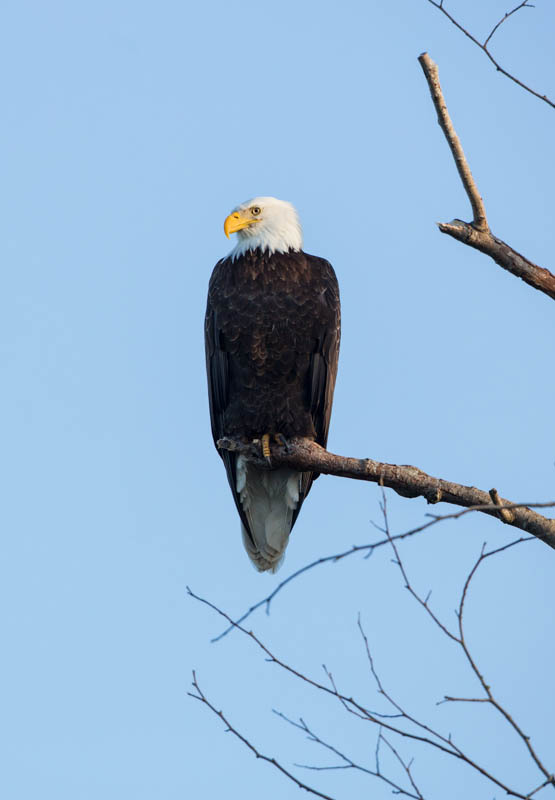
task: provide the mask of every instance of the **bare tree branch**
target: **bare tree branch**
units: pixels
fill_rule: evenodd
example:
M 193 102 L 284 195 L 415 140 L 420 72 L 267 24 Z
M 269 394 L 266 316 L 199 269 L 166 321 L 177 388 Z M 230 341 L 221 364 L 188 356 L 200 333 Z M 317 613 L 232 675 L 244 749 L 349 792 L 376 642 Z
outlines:
M 510 11 L 505 13 L 505 15 L 496 23 L 483 43 L 483 47 L 487 48 L 488 43 L 499 28 L 509 17 L 523 8 L 535 8 L 532 4 L 528 3 L 527 0 L 523 0 L 520 4 L 515 7 Z
M 470 571 L 463 586 L 457 613 L 458 625 L 458 634 L 451 632 L 432 610 L 428 604 L 428 598 L 424 599 L 416 592 L 410 581 L 400 555 L 395 541 L 391 538 L 391 545 L 395 555 L 395 562 L 398 566 L 402 576 L 405 587 L 419 604 L 427 613 L 442 633 L 460 646 L 472 670 L 484 691 L 485 697 L 481 698 L 457 698 L 445 696 L 443 701 L 460 702 L 488 703 L 502 716 L 523 742 L 530 756 L 546 780 L 542 787 L 551 784 L 555 787 L 555 777 L 542 763 L 531 743 L 530 737 L 524 733 L 522 729 L 506 709 L 494 696 L 490 685 L 485 679 L 469 649 L 465 636 L 463 621 L 465 603 L 467 598 L 470 585 L 478 569 L 486 560 L 527 540 L 522 538 L 486 552 L 484 544 L 477 560 Z M 380 692 L 386 696 L 395 708 L 399 708 L 397 704 L 383 692 L 379 679 L 375 672 L 366 637 L 359 620 L 359 627 L 364 639 L 372 673 L 378 685 Z M 386 531 L 389 537 L 389 527 L 388 523 L 386 499 L 384 493 L 382 503 L 382 509 L 384 517 Z
M 439 631 L 461 648 L 466 660 L 484 692 L 484 697 L 468 698 L 445 696 L 443 702 L 487 703 L 493 707 L 523 742 L 527 751 L 542 775 L 542 782 L 527 793 L 510 786 L 487 769 L 458 745 L 450 733 L 445 735 L 418 719 L 396 700 L 386 688 L 376 668 L 367 636 L 359 618 L 358 625 L 364 644 L 370 669 L 379 694 L 385 699 L 395 713 L 388 714 L 374 711 L 340 690 L 331 672 L 323 666 L 331 686 L 327 686 L 294 668 L 279 658 L 252 632 L 237 624 L 223 611 L 209 601 L 196 595 L 187 587 L 189 595 L 214 610 L 232 626 L 251 639 L 264 654 L 267 660 L 318 691 L 337 699 L 344 710 L 362 720 L 378 726 L 375 760 L 375 769 L 357 763 L 338 748 L 322 739 L 300 718 L 298 724 L 280 712 L 275 713 L 308 735 L 310 740 L 320 745 L 340 758 L 343 763 L 324 767 L 312 766 L 307 768 L 320 771 L 334 769 L 354 769 L 384 781 L 397 793 L 420 800 L 424 800 L 424 796 L 418 787 L 411 771 L 411 762 L 406 761 L 395 746 L 384 735 L 384 730 L 406 741 L 420 744 L 455 758 L 470 767 L 510 796 L 528 800 L 548 786 L 555 788 L 555 778 L 542 763 L 530 740 L 505 707 L 497 700 L 470 650 L 465 637 L 464 622 L 464 609 L 472 581 L 478 569 L 486 560 L 530 539 L 522 538 L 489 551 L 483 546 L 479 556 L 465 580 L 461 593 L 457 615 L 457 629 L 452 632 L 429 606 L 429 595 L 424 599 L 414 588 L 401 558 L 398 546 L 400 537 L 390 535 L 386 496 L 382 489 L 382 511 L 384 519 L 384 531 L 391 546 L 405 587 L 432 620 Z M 411 788 L 384 774 L 380 766 L 379 752 L 381 741 L 388 747 L 403 770 Z M 192 695 L 204 702 L 227 724 L 225 717 L 203 696 Z M 500 514 L 502 500 L 492 491 L 494 513 Z M 299 785 L 299 781 L 273 759 L 266 758 Z M 257 752 L 251 744 L 234 731 L 251 750 Z M 195 689 L 201 694 L 195 677 Z
M 499 508 L 497 504 L 492 504 L 490 495 L 484 491 L 433 477 L 411 465 L 394 465 L 367 459 L 357 459 L 333 454 L 311 440 L 293 437 L 285 446 L 272 444 L 271 467 L 286 466 L 302 471 L 309 471 L 377 483 L 381 486 L 391 488 L 404 497 L 423 497 L 430 503 L 444 502 L 468 508 L 472 507 L 481 512 L 499 519 Z M 555 549 L 555 520 L 544 517 L 528 508 L 499 497 L 499 502 L 504 508 L 514 511 L 514 520 L 505 523 L 530 533 Z M 218 448 L 240 453 L 261 468 L 270 468 L 257 443 L 245 443 L 235 439 L 225 438 L 218 441 Z
M 366 545 L 354 545 L 346 551 L 329 556 L 320 558 L 300 568 L 279 583 L 272 592 L 253 605 L 236 620 L 233 624 L 241 624 L 253 613 L 261 607 L 265 605 L 266 613 L 269 616 L 271 603 L 279 592 L 288 584 L 308 571 L 325 563 L 337 563 L 347 557 L 357 553 L 365 553 L 365 558 L 369 558 L 374 550 L 390 543 L 390 539 L 384 538 Z M 404 533 L 395 535 L 391 538 L 396 541 L 407 538 L 423 531 L 448 518 L 455 518 L 474 510 L 473 508 L 469 508 L 452 515 L 440 516 L 434 515 L 432 519 L 423 524 Z M 220 634 L 211 640 L 214 644 L 234 629 L 234 625 L 230 625 Z
M 377 768 L 373 770 L 357 763 L 333 745 L 325 741 L 310 728 L 301 717 L 298 722 L 291 719 L 281 712 L 274 710 L 276 715 L 294 727 L 307 734 L 310 741 L 320 745 L 340 758 L 344 763 L 339 765 L 323 766 L 300 764 L 294 765 L 301 768 L 316 771 L 325 771 L 345 769 L 351 769 L 365 773 L 381 780 L 391 787 L 395 794 L 403 795 L 418 800 L 424 800 L 412 778 L 410 771 L 396 752 L 396 754 L 409 778 L 413 787 L 417 793 L 411 792 L 383 774 L 378 763 Z M 391 746 L 379 731 L 378 737 L 391 748 Z
M 527 85 L 503 68 L 492 55 L 488 49 L 488 45 L 494 35 L 501 25 L 512 15 L 521 9 L 526 8 L 533 8 L 534 6 L 526 1 L 522 2 L 506 14 L 497 22 L 483 42 L 481 42 L 457 21 L 445 8 L 442 0 L 428 0 L 431 4 L 447 17 L 450 21 L 456 27 L 478 47 L 483 51 L 496 68 L 501 73 L 525 90 L 546 103 L 553 108 L 555 108 L 555 103 L 549 99 L 546 95 L 542 95 Z
M 539 266 L 516 251 L 505 242 L 493 235 L 491 231 L 481 232 L 475 229 L 473 225 L 459 219 L 455 219 L 448 223 L 437 223 L 440 231 L 475 249 L 489 256 L 501 267 L 515 276 L 521 279 L 531 287 L 555 300 L 555 275 L 545 268 Z
M 335 800 L 330 796 L 322 793 L 302 782 L 296 777 L 282 766 L 275 758 L 266 756 L 258 751 L 251 742 L 229 723 L 222 711 L 218 711 L 212 703 L 207 698 L 199 686 L 195 671 L 193 671 L 193 679 L 192 684 L 197 693 L 188 692 L 189 696 L 200 701 L 210 709 L 219 717 L 226 726 L 227 731 L 232 733 L 252 751 L 256 757 L 268 762 L 298 786 L 298 788 L 306 790 L 308 792 L 325 800 Z
M 273 591 L 254 604 L 221 633 L 210 641 L 215 643 L 234 630 L 234 626 L 242 623 L 257 610 L 264 606 L 267 614 L 269 616 L 271 604 L 277 595 L 290 583 L 312 569 L 327 563 L 337 563 L 350 556 L 359 553 L 365 553 L 364 558 L 368 559 L 375 550 L 393 541 L 400 541 L 425 531 L 441 522 L 448 520 L 455 520 L 470 513 L 478 511 L 489 511 L 494 512 L 498 507 L 497 503 L 486 506 L 472 506 L 453 513 L 444 515 L 426 514 L 425 517 L 432 517 L 428 521 L 403 533 L 394 535 L 363 545 L 354 545 L 347 550 L 326 557 L 322 557 L 306 565 L 292 573 L 278 584 Z M 512 513 L 506 508 L 531 507 L 555 507 L 555 501 L 548 503 L 521 503 L 503 507 L 503 512 Z M 535 537 L 530 537 L 521 541 L 536 541 Z M 378 528 L 385 533 L 385 528 Z M 497 491 L 492 489 L 489 493 Z
M 554 786 L 554 777 L 550 777 L 552 778 L 548 779 L 541 784 L 533 790 L 527 795 L 527 798 L 531 798 L 538 792 L 547 786 L 550 785 Z
M 411 770 L 411 763 L 406 763 L 395 748 L 393 746 L 380 732 L 381 739 L 391 751 L 406 773 L 413 788 L 416 792 L 419 799 L 424 800 L 424 796 L 421 793 L 413 777 Z
M 439 81 L 438 68 L 427 53 L 423 53 L 418 58 L 427 80 L 432 98 L 437 114 L 438 122 L 444 134 L 453 156 L 457 169 L 473 210 L 473 227 L 477 230 L 485 232 L 489 231 L 484 204 L 473 177 L 458 136 L 452 123 L 443 95 Z
M 239 625 L 235 624 L 229 615 L 208 600 L 197 595 L 187 586 L 187 592 L 191 597 L 210 608 L 225 619 L 239 631 L 251 639 L 266 656 L 268 661 L 275 664 L 295 677 L 327 695 L 337 698 L 346 710 L 364 720 L 382 727 L 405 738 L 428 745 L 449 755 L 461 758 L 460 752 L 447 737 L 432 731 L 433 738 L 408 731 L 395 726 L 386 715 L 379 715 L 366 707 L 352 697 L 348 697 L 337 690 L 334 683 L 331 688 L 295 669 L 274 655 L 264 643 L 252 632 Z M 499 786 L 506 788 L 494 779 L 492 779 Z M 325 672 L 330 678 L 330 672 Z
M 489 256 L 500 266 L 539 291 L 555 300 L 555 276 L 548 270 L 535 264 L 493 235 L 488 226 L 484 205 L 449 115 L 440 85 L 437 66 L 427 53 L 422 53 L 418 59 L 424 72 L 438 117 L 438 122 L 447 140 L 473 211 L 473 220 L 471 224 L 455 218 L 450 223 L 437 223 L 440 231 Z
M 480 566 L 487 559 L 519 543 L 521 539 L 499 548 L 486 552 L 484 545 L 478 559 L 472 568 L 465 583 L 461 597 L 458 613 L 459 642 L 473 671 L 478 679 L 486 696 L 487 701 L 501 714 L 521 739 L 529 753 L 546 780 L 552 783 L 555 789 L 555 781 L 554 777 L 541 762 L 531 744 L 530 736 L 526 735 L 510 714 L 494 697 L 490 686 L 479 669 L 469 650 L 465 637 L 463 622 L 464 606 L 470 584 Z M 394 548 L 395 543 L 391 543 Z
M 229 615 L 207 600 L 195 594 L 187 587 L 189 595 L 212 609 L 254 642 L 267 657 L 267 661 L 275 664 L 293 676 L 325 694 L 335 697 L 348 712 L 367 722 L 377 725 L 383 741 L 383 729 L 399 736 L 406 740 L 429 746 L 435 750 L 451 756 L 464 763 L 501 789 L 508 795 L 526 800 L 553 781 L 551 775 L 531 793 L 525 794 L 507 785 L 465 752 L 455 743 L 451 735 L 445 736 L 418 720 L 406 711 L 385 691 L 372 662 L 372 673 L 376 679 L 382 693 L 398 712 L 395 716 L 377 715 L 352 697 L 340 692 L 332 678 L 332 689 L 287 664 L 272 653 L 269 649 L 253 632 L 233 623 Z M 284 769 L 276 760 L 259 754 L 251 743 L 230 726 L 225 716 L 210 703 L 198 688 L 198 683 L 193 672 L 194 679 L 193 684 L 199 695 L 190 695 L 203 702 L 224 721 L 228 728 L 256 754 L 274 765 L 299 785 L 298 780 Z M 379 771 L 379 760 L 377 757 L 377 770 L 362 768 L 363 771 L 376 776 Z M 416 731 L 403 727 L 403 723 L 416 727 Z M 516 543 L 512 543 L 494 552 L 499 552 Z M 319 741 L 328 749 L 334 749 L 315 737 Z M 401 761 L 406 771 L 410 766 Z M 331 679 L 331 675 L 326 669 L 326 673 Z M 344 757 L 335 749 L 337 755 Z M 411 796 L 405 789 L 404 794 Z

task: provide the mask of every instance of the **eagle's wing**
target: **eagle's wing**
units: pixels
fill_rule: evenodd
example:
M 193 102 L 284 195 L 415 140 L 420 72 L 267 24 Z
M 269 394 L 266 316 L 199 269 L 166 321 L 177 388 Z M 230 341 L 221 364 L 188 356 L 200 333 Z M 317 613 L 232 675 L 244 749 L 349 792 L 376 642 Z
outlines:
M 311 355 L 306 384 L 306 399 L 313 420 L 317 443 L 325 447 L 327 442 L 337 371 L 340 340 L 340 302 L 338 282 L 332 266 L 327 260 L 307 255 L 307 260 L 312 263 L 313 268 L 321 271 L 320 285 L 322 290 L 322 302 L 327 306 L 327 322 L 316 331 L 315 348 Z M 320 473 L 303 473 L 301 484 L 300 501 L 293 515 L 293 525 L 314 481 Z
M 211 427 L 214 441 L 217 448 L 217 441 L 224 436 L 224 413 L 229 401 L 230 375 L 230 355 L 222 347 L 222 332 L 218 323 L 218 316 L 211 302 L 211 290 L 213 282 L 217 280 L 218 266 L 217 264 L 210 283 L 205 320 L 205 347 Z M 238 512 L 244 525 L 248 530 L 248 523 L 237 491 L 236 456 L 232 451 L 217 449 L 224 463 L 228 480 Z
M 229 356 L 221 347 L 221 332 L 218 325 L 216 313 L 211 302 L 211 297 L 209 292 L 205 320 L 205 347 L 211 426 L 213 438 L 216 445 L 218 440 L 223 437 L 223 417 L 229 398 Z
M 340 336 L 340 306 L 339 291 L 336 276 L 330 263 L 322 259 L 317 259 L 323 263 L 321 280 L 322 296 L 322 301 L 328 308 L 327 323 L 317 331 L 316 347 L 311 357 L 307 383 L 307 399 L 317 436 L 315 440 L 325 448 L 327 442 L 338 363 Z

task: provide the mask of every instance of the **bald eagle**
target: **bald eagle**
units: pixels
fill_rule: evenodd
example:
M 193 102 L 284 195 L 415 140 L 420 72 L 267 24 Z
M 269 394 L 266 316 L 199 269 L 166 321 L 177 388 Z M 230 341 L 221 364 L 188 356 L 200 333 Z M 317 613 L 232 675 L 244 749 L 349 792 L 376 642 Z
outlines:
M 215 443 L 224 436 L 246 441 L 259 440 L 267 456 L 270 438 L 283 442 L 292 437 L 307 437 L 326 447 L 337 368 L 340 338 L 340 307 L 338 283 L 330 262 L 302 251 L 302 231 L 297 213 L 292 204 L 270 197 L 258 197 L 236 207 L 224 222 L 224 234 L 238 233 L 238 242 L 228 256 L 217 263 L 210 278 L 205 324 L 206 359 L 212 432 Z M 261 470 L 231 451 L 220 450 L 241 523 L 244 546 L 258 571 L 275 571 L 280 563 L 291 531 L 316 474 L 283 468 Z

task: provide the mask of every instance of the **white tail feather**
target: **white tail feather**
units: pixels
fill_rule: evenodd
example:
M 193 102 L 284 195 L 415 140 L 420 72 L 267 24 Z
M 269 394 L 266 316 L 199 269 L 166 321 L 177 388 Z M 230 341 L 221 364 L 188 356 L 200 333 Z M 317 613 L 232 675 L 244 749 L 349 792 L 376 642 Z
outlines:
M 260 571 L 268 570 L 275 572 L 280 566 L 290 533 L 293 514 L 298 505 L 301 479 L 302 474 L 289 469 L 261 470 L 254 467 L 240 455 L 237 461 L 237 481 L 236 486 L 242 506 L 248 521 L 251 537 L 242 524 L 242 530 L 244 546 L 255 567 Z

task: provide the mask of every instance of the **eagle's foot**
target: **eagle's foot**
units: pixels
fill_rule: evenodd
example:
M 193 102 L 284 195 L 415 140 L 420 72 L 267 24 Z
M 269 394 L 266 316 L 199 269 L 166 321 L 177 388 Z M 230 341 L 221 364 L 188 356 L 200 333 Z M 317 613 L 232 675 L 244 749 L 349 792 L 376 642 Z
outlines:
M 271 460 L 270 439 L 270 433 L 265 433 L 261 439 L 261 447 L 263 456 L 269 461 Z
M 272 439 L 279 445 L 285 449 L 286 453 L 290 454 L 290 446 L 288 441 L 283 434 L 279 433 L 273 434 L 265 433 L 258 439 L 253 440 L 255 443 L 260 444 L 262 455 L 271 466 L 271 450 L 270 443 Z

